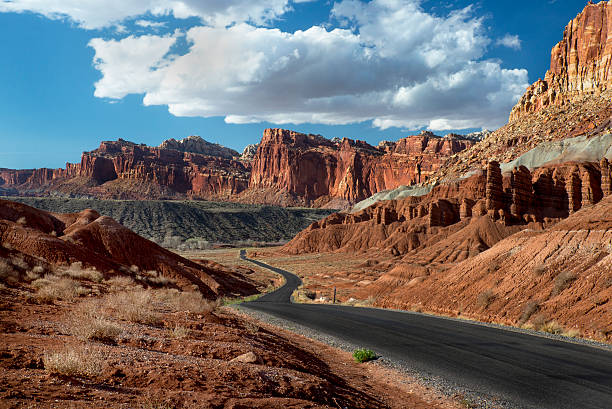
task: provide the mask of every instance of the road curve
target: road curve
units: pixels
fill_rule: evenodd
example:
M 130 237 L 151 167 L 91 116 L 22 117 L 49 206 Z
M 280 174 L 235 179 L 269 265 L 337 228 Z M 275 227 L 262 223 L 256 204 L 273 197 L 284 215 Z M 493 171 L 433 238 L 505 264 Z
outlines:
M 291 303 L 290 296 L 302 281 L 296 276 L 289 272 L 246 257 L 246 253 L 241 251 L 241 258 L 285 276 L 286 284 L 279 289 L 243 306 L 289 320 L 349 342 L 371 348 L 378 354 L 417 370 L 447 379 L 469 389 L 511 402 L 522 408 L 579 409 L 595 408 L 600 409 L 612 409 L 612 353 L 608 350 L 490 327 L 473 323 L 420 314 L 370 308 L 357 308 L 344 306 Z

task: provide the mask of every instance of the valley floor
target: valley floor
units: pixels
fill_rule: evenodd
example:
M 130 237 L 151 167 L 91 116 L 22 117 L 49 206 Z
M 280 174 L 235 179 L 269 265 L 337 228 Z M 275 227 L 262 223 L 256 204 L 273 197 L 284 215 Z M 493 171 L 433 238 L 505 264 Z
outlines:
M 67 300 L 41 300 L 26 286 L 2 286 L 0 294 L 0 408 L 32 407 L 55 408 L 91 407 L 106 408 L 353 408 L 453 408 L 459 404 L 439 396 L 413 381 L 375 364 L 357 364 L 349 354 L 326 345 L 234 313 L 230 310 L 187 293 L 166 289 L 143 289 L 125 282 L 82 282 L 83 294 Z

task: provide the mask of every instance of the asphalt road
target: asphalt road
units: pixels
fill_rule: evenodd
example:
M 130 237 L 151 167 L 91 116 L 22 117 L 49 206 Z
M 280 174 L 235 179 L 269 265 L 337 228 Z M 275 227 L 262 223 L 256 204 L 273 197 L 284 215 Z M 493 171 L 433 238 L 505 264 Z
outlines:
M 380 355 L 421 372 L 441 377 L 471 390 L 511 402 L 522 408 L 581 409 L 593 408 L 612 409 L 612 352 L 604 349 L 489 327 L 477 324 L 427 315 L 370 308 L 291 303 L 290 295 L 302 281 L 292 273 L 246 257 L 241 251 L 241 257 L 260 266 L 281 274 L 286 278 L 286 284 L 279 289 L 243 306 L 279 317 L 373 350 Z

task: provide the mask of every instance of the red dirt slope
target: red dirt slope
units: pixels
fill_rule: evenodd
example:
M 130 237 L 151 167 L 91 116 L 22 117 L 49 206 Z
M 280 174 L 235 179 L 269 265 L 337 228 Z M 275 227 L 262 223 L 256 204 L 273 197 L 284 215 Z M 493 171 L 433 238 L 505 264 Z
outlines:
M 258 292 L 254 285 L 238 273 L 219 270 L 187 260 L 139 236 L 110 218 L 99 215 L 95 210 L 85 210 L 77 214 L 55 214 L 39 210 L 22 204 L 0 200 L 0 240 L 4 252 L 18 252 L 29 258 L 43 264 L 54 265 L 69 265 L 78 261 L 86 268 L 93 267 L 107 276 L 135 273 L 134 265 L 142 272 L 152 270 L 161 273 L 164 277 L 175 280 L 177 285 L 184 287 L 196 286 L 205 297 L 214 298 L 224 295 L 246 295 Z
M 499 321 L 514 325 L 535 320 L 555 320 L 565 328 L 575 328 L 587 335 L 608 340 L 612 339 L 612 325 L 609 302 L 612 298 L 612 196 L 595 205 L 581 210 L 556 225 L 543 231 L 526 229 L 508 237 L 483 253 L 455 265 L 447 265 L 447 269 L 429 268 L 425 274 L 417 261 L 419 255 L 404 258 L 406 273 L 398 275 L 399 266 L 382 276 L 370 286 L 362 290 L 360 296 L 379 295 L 377 305 L 391 307 L 414 308 L 454 315 L 458 311 L 465 315 L 488 321 Z

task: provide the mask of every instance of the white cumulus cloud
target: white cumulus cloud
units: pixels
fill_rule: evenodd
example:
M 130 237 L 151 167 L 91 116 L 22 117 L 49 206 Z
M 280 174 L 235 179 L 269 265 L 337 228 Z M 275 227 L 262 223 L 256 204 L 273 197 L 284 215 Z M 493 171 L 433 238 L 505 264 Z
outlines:
M 344 0 L 333 4 L 329 28 L 318 26 L 290 33 L 271 27 L 256 26 L 256 22 L 269 22 L 282 16 L 292 4 L 306 0 L 239 0 L 183 1 L 137 0 L 126 2 L 104 1 L 108 12 L 101 16 L 88 15 L 80 0 L 16 0 L 12 3 L 0 3 L 0 11 L 12 4 L 37 4 L 37 12 L 50 16 L 67 15 L 84 27 L 104 26 L 146 11 L 154 15 L 171 13 L 176 17 L 199 16 L 205 24 L 169 35 L 130 35 L 121 39 L 93 38 L 89 44 L 95 51 L 94 64 L 103 76 L 95 85 L 96 97 L 120 99 L 129 94 L 142 94 L 144 105 L 166 105 L 171 113 L 177 116 L 225 117 L 227 123 L 248 123 L 266 121 L 278 124 L 301 123 L 343 124 L 370 121 L 375 126 L 383 129 L 393 126 L 411 128 L 429 127 L 436 130 L 485 127 L 494 128 L 505 123 L 510 110 L 527 86 L 527 71 L 520 69 L 506 69 L 497 61 L 483 58 L 491 43 L 481 19 L 469 7 L 443 16 L 428 15 L 421 7 L 419 0 Z M 74 4 L 74 10 L 68 10 L 67 4 Z
M 496 41 L 496 45 L 502 46 L 510 48 L 517 50 L 520 50 L 522 46 L 522 43 L 518 35 L 514 35 L 506 34 L 504 37 L 500 38 Z
M 257 24 L 261 24 L 272 21 L 286 12 L 290 8 L 289 0 L 16 0 L 6 1 L 2 0 L 0 4 L 0 12 L 32 12 L 41 14 L 49 18 L 58 19 L 66 18 L 76 22 L 80 27 L 88 29 L 97 29 L 114 25 L 128 18 L 142 15 L 148 13 L 157 16 L 172 15 L 177 18 L 200 17 L 206 24 L 215 25 L 226 25 L 236 22 L 251 21 Z

